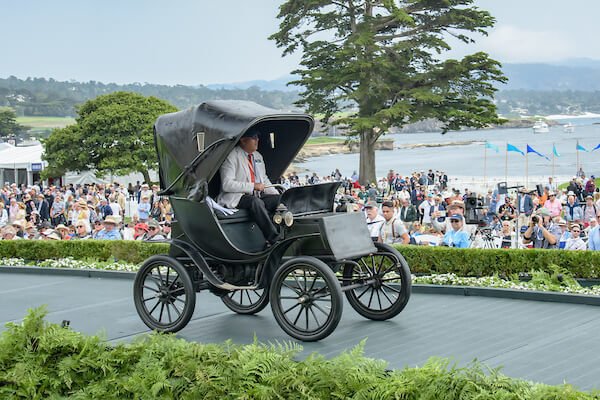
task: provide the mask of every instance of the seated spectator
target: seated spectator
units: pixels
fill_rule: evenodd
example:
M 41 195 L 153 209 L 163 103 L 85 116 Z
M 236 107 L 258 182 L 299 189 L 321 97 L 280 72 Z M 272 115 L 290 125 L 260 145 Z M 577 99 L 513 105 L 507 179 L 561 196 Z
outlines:
M 59 224 L 59 225 L 55 227 L 55 231 L 59 233 L 61 237 L 61 240 L 70 240 L 71 238 L 69 235 L 69 230 L 65 225 L 61 224 Z
M 79 220 L 75 226 L 75 233 L 72 239 L 78 240 L 82 240 L 91 239 L 90 231 L 91 229 L 89 224 L 88 221 L 83 220 Z
M 134 232 L 133 239 L 136 240 L 145 240 L 148 232 L 148 225 L 144 223 L 139 223 L 134 226 Z
M 97 237 L 100 231 L 102 231 L 104 227 L 102 221 L 95 221 L 93 225 L 93 229 L 91 233 L 91 238 L 93 239 L 97 239 Z
M 61 240 L 61 235 L 56 231 L 52 229 L 47 229 L 42 232 L 42 240 Z
M 150 219 L 148 222 L 148 232 L 146 238 L 143 240 L 148 241 L 154 241 L 165 240 L 165 238 L 162 234 L 161 229 L 159 224 L 156 220 Z
M 597 218 L 600 214 L 600 208 L 594 203 L 592 195 L 586 196 L 586 201 L 582 208 L 583 216 L 582 218 L 584 227 L 585 228 L 589 226 L 589 222 L 591 218 Z
M 103 223 L 104 228 L 98 233 L 96 239 L 101 240 L 120 240 L 123 238 L 117 228 L 119 222 L 116 216 L 111 215 L 106 217 Z
M 2 240 L 11 240 L 22 239 L 16 235 L 16 230 L 13 226 L 7 225 L 0 230 Z
M 171 222 L 167 221 L 163 221 L 159 224 L 162 226 L 162 232 L 166 239 L 171 239 Z
M 549 196 L 548 200 L 544 203 L 542 208 L 546 209 L 549 214 L 553 218 L 560 216 L 562 210 L 562 206 L 561 201 L 556 198 L 556 193 L 552 192 L 551 192 L 547 195 Z
M 566 241 L 564 249 L 567 250 L 586 250 L 586 245 L 584 241 L 580 238 L 581 226 L 578 224 L 574 224 L 571 228 L 571 237 Z
M 561 249 L 565 248 L 566 243 L 567 241 L 571 236 L 571 234 L 568 228 L 567 222 L 563 219 L 562 219 L 558 221 L 558 225 L 561 230 L 561 235 L 560 235 L 558 248 Z
M 567 203 L 563 209 L 564 215 L 564 220 L 569 223 L 576 223 L 578 224 L 582 222 L 583 216 L 583 210 L 577 202 L 574 195 L 569 195 L 567 199 Z
M 516 247 L 516 235 L 512 228 L 512 224 L 508 221 L 503 221 L 501 231 L 498 236 L 501 238 L 500 247 L 501 248 L 507 249 Z
M 590 224 L 590 228 L 591 228 L 588 235 L 588 249 L 593 250 L 600 250 L 600 226 L 596 221 L 596 226 L 592 228 Z
M 462 229 L 464 224 L 464 219 L 463 215 L 459 214 L 452 214 L 449 218 L 451 225 L 451 229 L 446 232 L 442 240 L 442 244 L 451 247 L 464 248 L 468 248 L 471 242 L 470 239 L 470 235 Z

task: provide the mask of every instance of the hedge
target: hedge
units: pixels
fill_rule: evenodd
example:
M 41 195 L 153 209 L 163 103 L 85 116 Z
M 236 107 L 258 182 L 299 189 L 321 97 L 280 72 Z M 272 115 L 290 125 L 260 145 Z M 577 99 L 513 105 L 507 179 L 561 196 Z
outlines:
M 87 336 L 44 321 L 45 310 L 41 308 L 29 312 L 22 324 L 9 323 L 0 337 L 0 398 L 40 399 L 44 398 L 103 399 L 361 399 L 442 399 L 446 400 L 493 399 L 598 399 L 599 394 L 581 392 L 567 384 L 552 386 L 509 378 L 476 362 L 462 369 L 443 359 L 431 359 L 421 367 L 387 371 L 385 362 L 363 357 L 362 350 L 364 343 L 353 350 L 329 359 L 315 354 L 297 362 L 301 347 L 293 343 L 265 345 L 256 342 L 250 345 L 189 343 L 172 335 L 154 334 L 142 337 L 130 344 L 108 344 L 96 336 Z
M 164 243 L 151 243 L 136 241 L 128 241 L 116 240 L 112 241 L 84 240 L 62 241 L 30 240 L 12 240 L 10 241 L 0 241 L 0 258 L 20 258 L 35 261 L 70 257 L 80 260 L 90 259 L 104 261 L 111 260 L 118 260 L 133 263 L 140 263 L 153 254 L 163 254 L 168 252 L 169 245 Z
M 404 255 L 413 273 L 433 274 L 438 273 L 454 273 L 460 276 L 490 276 L 496 274 L 510 274 L 535 270 L 552 272 L 551 265 L 557 265 L 567 270 L 576 278 L 593 279 L 600 279 L 600 251 L 579 251 L 520 249 L 461 249 L 442 247 L 412 246 L 398 246 L 399 251 Z M 39 260 L 71 257 L 82 260 L 91 259 L 104 261 L 116 259 L 132 263 L 141 263 L 152 254 L 163 254 L 168 252 L 168 245 L 163 243 L 151 243 L 135 241 L 34 241 L 18 240 L 16 241 L 0 241 L 0 258 L 22 258 L 26 260 Z

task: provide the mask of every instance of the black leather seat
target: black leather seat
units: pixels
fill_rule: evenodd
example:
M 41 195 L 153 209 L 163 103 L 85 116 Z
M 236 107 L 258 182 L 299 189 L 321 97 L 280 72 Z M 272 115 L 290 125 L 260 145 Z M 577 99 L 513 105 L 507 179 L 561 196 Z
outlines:
M 238 209 L 234 214 L 228 215 L 216 210 L 214 212 L 218 219 L 220 223 L 228 223 L 226 224 L 233 223 L 246 222 L 251 220 L 250 215 L 248 210 L 244 209 Z

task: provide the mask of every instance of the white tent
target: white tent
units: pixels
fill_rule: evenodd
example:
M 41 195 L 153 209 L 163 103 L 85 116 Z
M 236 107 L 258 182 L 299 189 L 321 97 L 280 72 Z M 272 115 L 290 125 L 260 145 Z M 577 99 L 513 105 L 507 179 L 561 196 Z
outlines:
M 31 146 L 13 146 L 3 142 L 0 148 L 0 183 L 7 182 L 15 182 L 19 183 L 33 184 L 34 180 L 34 174 L 38 174 L 43 169 L 44 163 L 41 158 L 43 151 L 43 146 L 39 144 Z

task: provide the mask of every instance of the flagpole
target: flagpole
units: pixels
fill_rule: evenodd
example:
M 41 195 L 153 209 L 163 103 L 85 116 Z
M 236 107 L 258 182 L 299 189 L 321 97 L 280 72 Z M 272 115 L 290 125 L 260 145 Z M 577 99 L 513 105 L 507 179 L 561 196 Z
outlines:
M 508 142 L 506 145 L 505 163 L 505 182 L 509 181 L 507 179 L 508 171 L 507 173 L 508 167 Z
M 486 175 L 487 157 L 487 143 L 486 141 L 486 146 L 484 146 L 484 163 L 483 174 L 484 172 L 483 183 L 484 189 L 487 188 L 486 183 Z
M 554 182 L 555 180 L 555 150 L 555 143 L 553 143 L 553 147 L 552 156 L 553 156 L 552 161 L 552 176 Z
M 526 152 L 525 155 L 525 187 L 529 186 L 528 185 L 528 152 Z
M 576 175 L 575 173 L 576 177 L 579 170 L 579 144 L 577 139 L 576 146 L 576 156 L 577 154 L 576 161 Z

